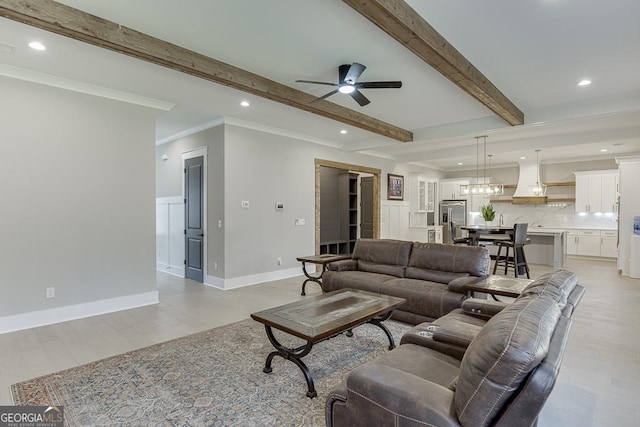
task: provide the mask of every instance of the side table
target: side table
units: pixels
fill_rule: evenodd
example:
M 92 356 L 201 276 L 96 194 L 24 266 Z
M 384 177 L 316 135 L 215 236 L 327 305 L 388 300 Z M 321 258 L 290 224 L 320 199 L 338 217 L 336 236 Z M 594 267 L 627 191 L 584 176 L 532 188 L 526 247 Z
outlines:
M 332 262 L 352 258 L 348 255 L 323 254 L 321 255 L 314 255 L 310 256 L 298 257 L 297 260 L 302 263 L 302 268 L 304 275 L 308 278 L 302 283 L 302 288 L 301 295 L 304 296 L 306 295 L 305 290 L 307 282 L 311 281 L 317 283 L 321 286 L 321 279 L 323 275 L 326 270 L 328 264 Z M 306 270 L 306 263 L 310 263 L 320 265 L 322 265 L 322 270 L 319 275 L 315 276 L 311 276 Z
M 466 285 L 465 288 L 469 296 L 473 296 L 474 292 L 489 294 L 495 299 L 496 295 L 517 298 L 528 285 L 534 281 L 530 279 L 511 278 L 503 276 L 489 275 L 484 279 L 470 285 Z

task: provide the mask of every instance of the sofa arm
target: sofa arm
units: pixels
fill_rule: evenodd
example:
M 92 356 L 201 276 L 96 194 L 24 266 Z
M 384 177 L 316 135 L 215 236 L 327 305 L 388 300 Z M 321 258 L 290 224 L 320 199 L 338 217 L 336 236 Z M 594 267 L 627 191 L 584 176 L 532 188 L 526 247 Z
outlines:
M 410 422 L 416 420 L 421 424 L 443 426 L 460 426 L 455 414 L 454 397 L 454 392 L 450 389 L 395 368 L 378 364 L 367 364 L 353 370 L 347 378 L 347 395 L 346 404 L 340 409 L 339 413 L 332 413 L 331 409 L 327 407 L 327 426 L 343 426 L 397 425 L 398 419 Z
M 439 342 L 453 346 L 462 349 L 466 350 L 482 328 L 475 325 L 454 322 L 456 323 L 446 324 L 437 328 L 433 334 L 433 340 Z
M 467 286 L 485 279 L 487 277 L 469 276 L 463 276 L 452 280 L 448 283 L 449 291 L 463 294 L 467 294 Z
M 500 301 L 494 301 L 476 298 L 469 298 L 462 302 L 462 310 L 464 314 L 488 320 L 507 306 L 507 303 Z
M 341 260 L 332 262 L 327 265 L 328 270 L 335 271 L 356 271 L 358 265 L 357 260 L 350 259 Z

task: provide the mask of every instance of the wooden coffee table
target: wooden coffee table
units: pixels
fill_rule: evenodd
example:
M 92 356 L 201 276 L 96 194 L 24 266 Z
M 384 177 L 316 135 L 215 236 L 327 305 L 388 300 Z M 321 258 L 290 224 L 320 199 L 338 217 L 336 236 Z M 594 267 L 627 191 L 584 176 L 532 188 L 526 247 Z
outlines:
M 307 282 L 312 281 L 321 285 L 321 280 L 323 275 L 327 268 L 327 264 L 332 262 L 351 258 L 352 257 L 349 255 L 321 254 L 322 255 L 315 255 L 300 257 L 296 260 L 302 263 L 302 269 L 304 274 L 307 278 L 302 285 L 301 295 L 304 296 L 306 295 L 305 290 Z M 306 270 L 306 263 L 311 263 L 315 264 L 322 265 L 322 269 L 319 275 L 315 276 L 311 276 Z
M 252 319 L 264 324 L 267 337 L 276 350 L 268 354 L 263 372 L 268 373 L 272 372 L 271 362 L 276 355 L 295 363 L 304 374 L 308 387 L 307 396 L 312 398 L 317 396 L 310 371 L 302 360 L 311 350 L 314 344 L 332 338 L 345 332 L 347 336 L 352 336 L 351 329 L 367 323 L 375 325 L 383 330 L 389 341 L 389 350 L 396 347 L 390 331 L 381 323 L 390 317 L 393 310 L 405 302 L 405 299 L 356 290 L 343 289 L 289 304 L 251 314 Z M 289 348 L 282 345 L 273 334 L 272 327 L 305 340 L 306 344 L 296 348 Z

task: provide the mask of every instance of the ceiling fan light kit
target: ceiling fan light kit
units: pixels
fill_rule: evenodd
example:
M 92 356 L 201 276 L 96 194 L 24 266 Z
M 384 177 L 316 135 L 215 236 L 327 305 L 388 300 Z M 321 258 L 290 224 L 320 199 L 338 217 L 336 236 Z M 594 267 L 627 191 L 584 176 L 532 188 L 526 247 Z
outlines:
M 339 76 L 338 83 L 333 83 L 305 80 L 296 80 L 296 82 L 303 83 L 318 84 L 332 86 L 337 88 L 320 97 L 313 100 L 312 102 L 316 102 L 325 99 L 338 92 L 350 95 L 360 106 L 364 106 L 370 103 L 369 99 L 361 93 L 359 89 L 402 88 L 402 81 L 396 81 L 360 82 L 357 81 L 366 68 L 364 65 L 354 62 L 352 65 L 346 64 L 340 65 L 338 72 Z

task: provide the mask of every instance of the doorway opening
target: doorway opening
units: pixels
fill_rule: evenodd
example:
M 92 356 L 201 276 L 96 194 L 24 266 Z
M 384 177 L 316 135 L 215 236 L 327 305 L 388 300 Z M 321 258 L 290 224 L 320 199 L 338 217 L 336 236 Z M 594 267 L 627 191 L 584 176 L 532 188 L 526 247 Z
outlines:
M 379 231 L 380 169 L 319 159 L 315 159 L 315 199 L 316 211 L 315 250 L 316 254 L 332 253 L 337 254 L 347 254 L 352 252 L 357 238 L 370 236 L 378 239 Z

